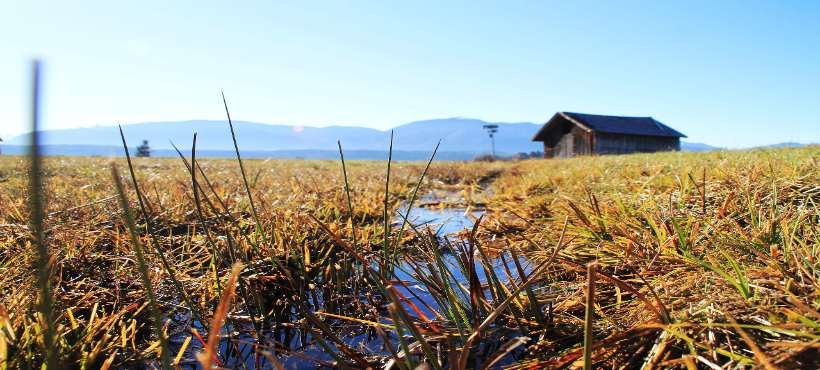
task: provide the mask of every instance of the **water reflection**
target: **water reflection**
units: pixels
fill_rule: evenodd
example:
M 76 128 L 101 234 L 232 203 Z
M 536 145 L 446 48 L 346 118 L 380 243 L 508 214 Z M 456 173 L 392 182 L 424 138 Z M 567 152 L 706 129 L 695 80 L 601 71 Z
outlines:
M 470 229 L 474 226 L 475 220 L 483 214 L 483 210 L 468 210 L 465 208 L 442 208 L 414 207 L 408 214 L 407 219 L 411 224 L 422 230 L 428 227 L 433 231 L 436 236 L 441 237 L 454 234 L 466 229 Z M 400 210 L 401 213 L 396 215 L 395 224 L 401 225 L 406 208 Z

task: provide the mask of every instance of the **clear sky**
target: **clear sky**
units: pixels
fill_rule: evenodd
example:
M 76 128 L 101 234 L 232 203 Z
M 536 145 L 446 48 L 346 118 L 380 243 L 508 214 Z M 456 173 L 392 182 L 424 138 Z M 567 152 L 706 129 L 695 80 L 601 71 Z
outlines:
M 543 122 L 558 110 L 623 115 L 649 115 L 689 135 L 687 140 L 728 147 L 742 147 L 786 141 L 820 142 L 820 1 L 600 1 L 466 2 L 377 1 L 287 2 L 125 1 L 36 1 L 0 0 L 0 137 L 21 133 L 27 126 L 28 62 L 33 56 L 45 60 L 44 126 L 57 128 L 149 121 L 224 118 L 218 90 L 225 89 L 235 119 L 310 126 L 353 125 L 385 129 L 414 120 L 460 116 L 489 120 Z

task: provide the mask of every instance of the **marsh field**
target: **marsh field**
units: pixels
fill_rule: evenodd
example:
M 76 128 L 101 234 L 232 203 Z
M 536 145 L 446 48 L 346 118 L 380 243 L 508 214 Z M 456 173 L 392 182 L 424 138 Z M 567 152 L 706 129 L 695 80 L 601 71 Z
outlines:
M 820 147 L 696 153 L 666 153 L 507 162 L 427 162 L 242 160 L 193 158 L 132 158 L 133 174 L 126 159 L 44 157 L 42 179 L 43 217 L 32 217 L 29 157 L 0 156 L 0 369 L 48 368 L 217 368 L 256 369 L 304 368 L 443 369 L 637 368 L 722 369 L 745 368 L 817 368 L 820 364 Z M 48 285 L 36 273 L 48 270 Z

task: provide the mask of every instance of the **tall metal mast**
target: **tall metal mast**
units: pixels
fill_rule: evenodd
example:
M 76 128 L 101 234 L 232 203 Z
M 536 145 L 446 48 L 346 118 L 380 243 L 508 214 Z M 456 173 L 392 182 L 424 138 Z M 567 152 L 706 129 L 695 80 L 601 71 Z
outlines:
M 498 132 L 499 125 L 495 124 L 486 124 L 488 125 L 483 125 L 483 127 L 488 133 L 491 140 L 492 152 L 492 158 L 495 159 L 496 157 L 495 145 L 494 140 L 494 134 Z

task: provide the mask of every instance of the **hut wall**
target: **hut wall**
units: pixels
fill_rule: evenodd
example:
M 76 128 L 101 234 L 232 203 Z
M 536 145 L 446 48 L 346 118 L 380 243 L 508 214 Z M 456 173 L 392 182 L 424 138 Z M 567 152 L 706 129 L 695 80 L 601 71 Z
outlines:
M 555 156 L 555 149 L 552 145 L 551 147 L 547 142 L 544 142 L 544 148 L 543 152 L 544 154 L 544 158 L 551 158 Z
M 571 157 L 581 155 L 591 154 L 592 150 L 592 135 L 580 127 L 574 126 L 572 129 L 561 137 L 558 142 L 551 150 L 552 157 Z
M 595 152 L 599 154 L 620 154 L 642 152 L 673 151 L 680 151 L 680 140 L 676 137 L 665 137 L 649 136 L 597 133 L 595 137 Z

